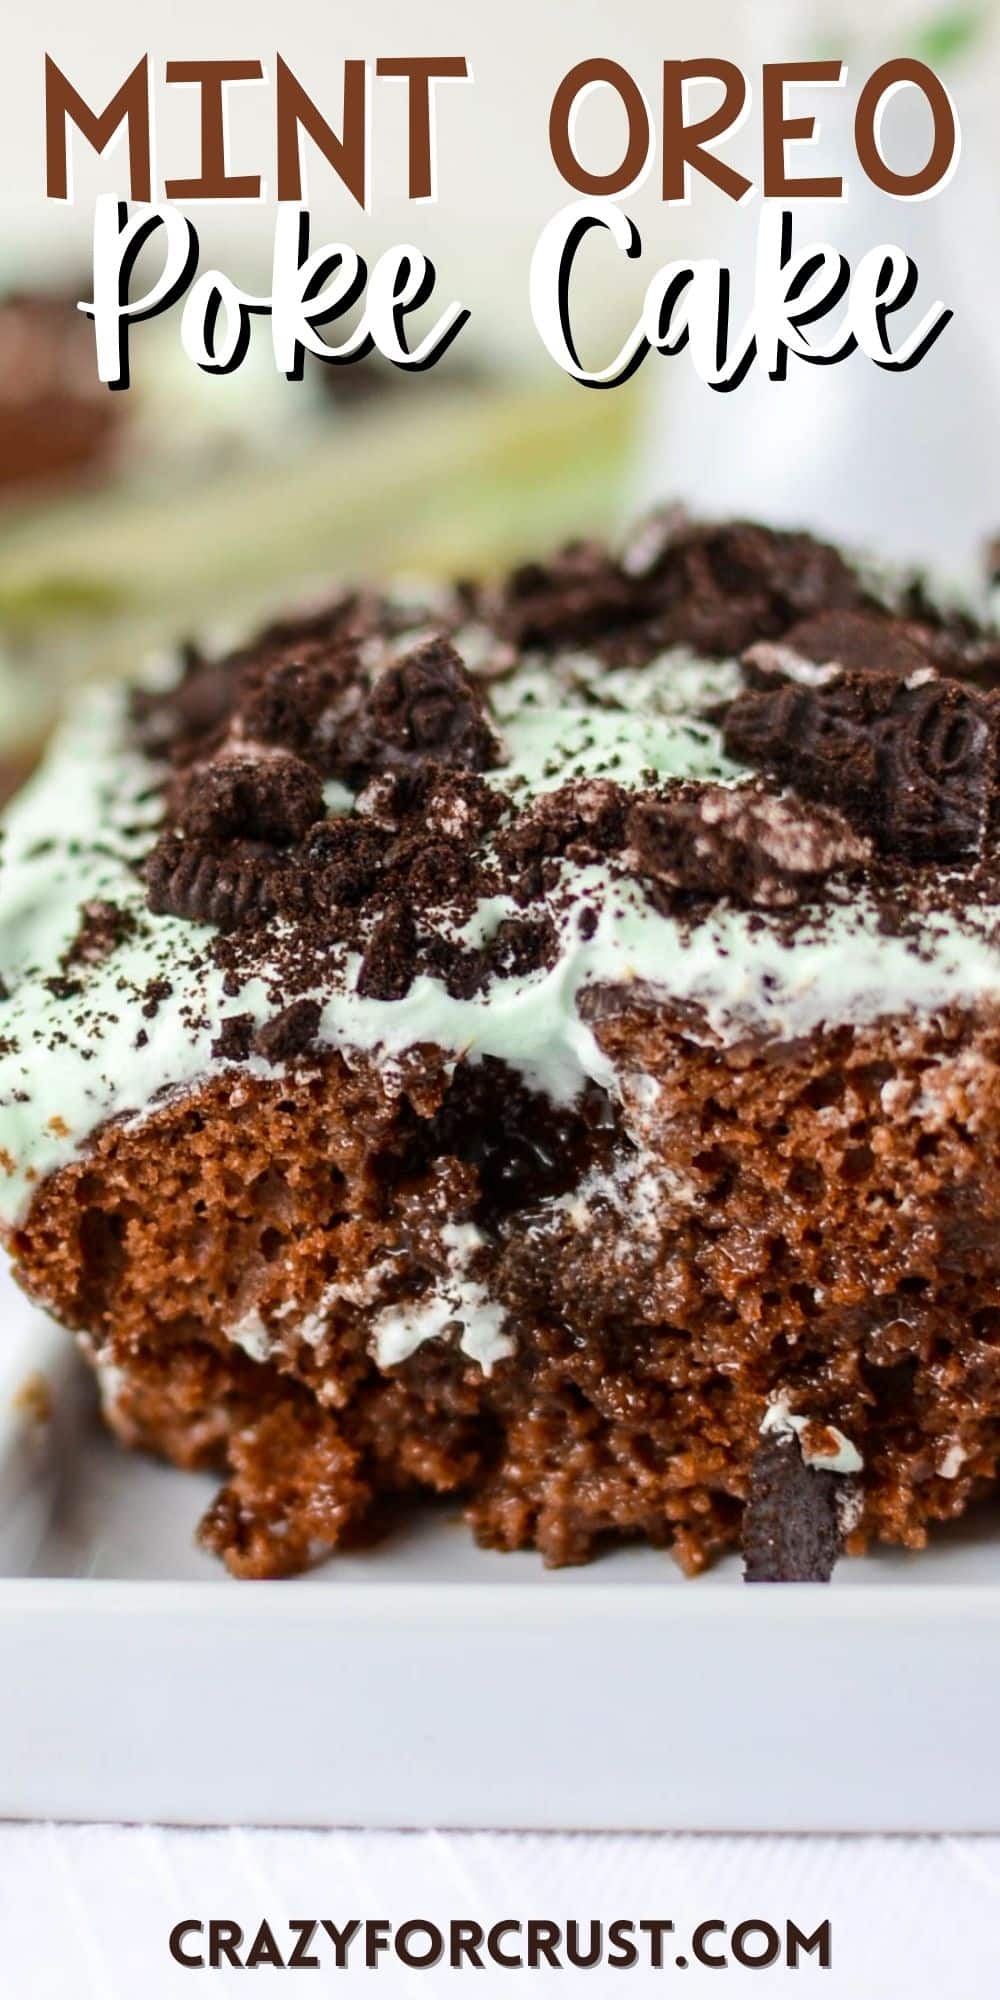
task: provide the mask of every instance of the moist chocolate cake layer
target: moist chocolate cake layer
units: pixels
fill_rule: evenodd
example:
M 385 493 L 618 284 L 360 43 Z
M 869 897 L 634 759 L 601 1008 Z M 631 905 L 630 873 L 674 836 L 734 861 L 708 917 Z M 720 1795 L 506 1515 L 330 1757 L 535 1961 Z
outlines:
M 303 1061 L 278 1079 L 223 1077 L 135 1126 L 106 1128 L 85 1161 L 50 1178 L 12 1242 L 22 1282 L 75 1331 L 99 1367 L 107 1414 L 119 1434 L 188 1464 L 227 1463 L 233 1475 L 203 1531 L 239 1573 L 265 1575 L 301 1567 L 365 1520 L 381 1497 L 411 1488 L 462 1494 L 477 1537 L 495 1547 L 538 1546 L 552 1563 L 584 1560 L 608 1536 L 640 1536 L 672 1547 L 690 1572 L 736 1540 L 762 1423 L 779 1402 L 837 1425 L 862 1462 L 850 1546 L 878 1537 L 919 1547 L 931 1521 L 953 1517 L 994 1478 L 1000 1449 L 1000 1026 L 957 1015 L 923 1028 L 899 1021 L 788 1045 L 699 1046 L 662 1007 L 627 1007 L 598 1029 L 624 1083 L 626 1110 L 593 1093 L 564 1121 L 501 1068 L 443 1070 L 416 1058 L 409 1087 L 390 1092 L 370 1060 L 349 1068 L 338 1055 Z
M 553 1564 L 587 1559 L 607 1538 L 648 1538 L 695 1571 L 746 1531 L 750 1576 L 825 1575 L 837 1542 L 915 1545 L 994 1482 L 1000 1446 L 998 1180 L 997 640 L 967 616 L 939 612 L 916 584 L 880 584 L 811 540 L 744 525 L 707 529 L 670 516 L 646 525 L 620 553 L 580 546 L 490 588 L 462 586 L 431 601 L 355 593 L 219 661 L 196 650 L 131 699 L 96 698 L 11 815 L 0 861 L 0 1215 L 22 1283 L 81 1338 L 118 1435 L 227 1478 L 201 1532 L 238 1575 L 288 1574 L 380 1518 L 386 1501 L 420 1489 L 459 1496 L 478 1539 L 501 1548 L 536 1545 Z

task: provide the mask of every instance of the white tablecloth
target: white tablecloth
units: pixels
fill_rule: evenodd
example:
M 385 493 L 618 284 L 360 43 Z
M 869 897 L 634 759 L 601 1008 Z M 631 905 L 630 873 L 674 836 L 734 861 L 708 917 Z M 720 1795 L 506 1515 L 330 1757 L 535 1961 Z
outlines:
M 601 1973 L 412 1970 L 383 1958 L 380 1982 L 363 1967 L 338 1973 L 328 1957 L 305 1991 L 365 1991 L 397 1999 L 462 1990 L 463 1978 L 482 1999 L 517 1991 L 582 1995 L 727 1992 L 821 1994 L 853 2000 L 984 2000 L 1000 1987 L 1000 1839 L 920 1839 L 266 1832 L 0 1825 L 0 1994 L 13 2000 L 110 2000 L 290 1990 L 285 1973 L 262 1966 L 249 1984 L 244 1970 L 195 1974 L 171 1963 L 169 1933 L 182 1916 L 235 1918 L 250 1938 L 264 1916 L 287 1949 L 290 1918 L 428 1918 L 440 1924 L 465 1916 L 488 1926 L 502 1918 L 672 1918 L 676 1927 L 665 1969 L 636 1968 L 625 1983 Z M 766 1917 L 781 1931 L 788 1916 L 809 1927 L 830 1918 L 834 1955 L 828 1972 L 809 1959 L 794 1972 L 780 1965 L 766 1970 L 675 1968 L 674 1956 L 697 1922 L 714 1915 L 733 1927 L 748 1917 Z

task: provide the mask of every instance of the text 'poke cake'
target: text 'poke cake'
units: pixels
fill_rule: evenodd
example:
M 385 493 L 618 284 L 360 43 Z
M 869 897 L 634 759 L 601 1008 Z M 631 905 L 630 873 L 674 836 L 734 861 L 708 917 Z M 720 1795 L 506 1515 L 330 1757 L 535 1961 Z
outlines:
M 579 544 L 496 585 L 349 595 L 220 659 L 194 649 L 138 691 L 91 694 L 9 815 L 0 850 L 0 1225 L 23 1287 L 79 1337 L 118 1437 L 224 1478 L 200 1534 L 239 1576 L 297 1572 L 417 1494 L 454 1495 L 479 1542 L 571 1564 L 625 1537 L 669 1547 L 689 1573 L 742 1540 L 750 1579 L 818 1578 L 879 1539 L 912 1547 L 994 1485 L 1000 1453 L 1000 957 L 998 869 L 1000 641 L 968 618 L 935 610 L 918 585 L 887 586 L 811 538 L 739 523 L 708 528 L 665 513 L 617 552 Z

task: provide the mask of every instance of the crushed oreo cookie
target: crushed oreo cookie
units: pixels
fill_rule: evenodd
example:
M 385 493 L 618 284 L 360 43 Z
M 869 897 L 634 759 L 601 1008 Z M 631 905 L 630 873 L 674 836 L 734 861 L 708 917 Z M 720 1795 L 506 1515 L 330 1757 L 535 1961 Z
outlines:
M 213 1056 L 220 1060 L 238 1064 L 258 1057 L 276 1066 L 294 1062 L 315 1049 L 323 1009 L 317 1001 L 303 997 L 282 1008 L 259 1027 L 251 1013 L 241 1012 L 224 1017 L 212 1049 Z
M 150 909 L 215 928 L 212 954 L 232 995 L 263 970 L 278 1012 L 337 979 L 369 999 L 398 1001 L 421 974 L 440 979 L 455 999 L 471 999 L 495 980 L 530 976 L 554 964 L 572 872 L 599 866 L 612 882 L 631 875 L 657 907 L 680 918 L 721 900 L 780 919 L 791 934 L 801 911 L 838 896 L 862 873 L 887 929 L 910 921 L 921 900 L 914 873 L 931 862 L 962 863 L 973 886 L 996 814 L 998 706 L 986 687 L 997 636 L 937 610 L 915 586 L 890 606 L 825 543 L 740 522 L 708 527 L 667 511 L 646 524 L 621 553 L 581 541 L 546 563 L 524 564 L 501 584 L 460 586 L 429 609 L 360 592 L 265 634 L 217 663 L 192 649 L 173 693 L 138 698 L 134 715 L 140 739 L 163 768 L 164 826 L 144 868 Z M 742 652 L 740 692 L 712 711 L 727 752 L 762 779 L 621 786 L 612 774 L 573 777 L 540 793 L 487 780 L 506 755 L 490 709 L 497 667 L 583 646 L 589 658 L 642 669 L 676 644 L 721 658 Z M 496 897 L 516 906 L 483 938 L 471 919 Z M 595 935 L 600 901 L 578 911 L 578 935 Z M 326 812 L 331 782 L 354 795 Z M 598 702 L 600 676 L 579 686 Z
M 744 662 L 749 685 L 768 687 L 776 677 L 815 685 L 846 672 L 894 674 L 904 679 L 940 665 L 941 654 L 932 629 L 906 620 L 891 621 L 870 612 L 824 611 L 793 626 L 780 641 L 759 641 L 745 651 Z
M 254 1052 L 273 1064 L 282 1064 L 296 1060 L 314 1048 L 320 1024 L 322 1009 L 317 1001 L 307 998 L 300 998 L 283 1009 L 258 1030 L 254 1043 Z
M 470 678 L 458 653 L 446 638 L 434 638 L 379 674 L 355 721 L 345 730 L 337 758 L 342 775 L 351 783 L 361 783 L 376 772 L 396 766 L 433 765 L 475 772 L 491 769 L 501 761 L 501 746 L 487 719 L 483 696 Z
M 365 639 L 392 629 L 391 608 L 372 594 L 350 593 L 308 615 L 270 625 L 251 644 L 217 659 L 207 658 L 195 644 L 183 649 L 181 678 L 176 686 L 164 692 L 139 689 L 132 695 L 132 720 L 140 743 L 151 756 L 166 758 L 180 769 L 218 749 L 228 734 L 262 742 L 278 741 L 293 749 L 303 748 L 306 732 L 293 717 L 293 710 L 313 709 L 317 680 L 307 669 L 321 669 L 323 689 L 349 686 L 357 673 L 357 648 Z M 296 673 L 283 678 L 283 668 L 293 668 Z M 273 736 L 268 731 L 276 728 L 283 733 Z
M 397 900 L 390 903 L 376 922 L 359 970 L 356 990 L 362 997 L 385 1001 L 400 1000 L 408 990 L 414 976 L 418 955 L 418 936 L 413 916 L 407 904 Z
M 636 589 L 609 551 L 601 543 L 580 541 L 570 545 L 546 563 L 525 563 L 513 572 L 502 591 L 483 606 L 491 614 L 499 632 L 520 648 L 587 643 L 633 621 L 637 610 Z
M 611 779 L 597 778 L 570 782 L 526 804 L 521 813 L 498 835 L 497 848 L 515 899 L 522 905 L 544 894 L 559 877 L 558 862 L 584 867 L 619 855 L 625 844 L 630 795 Z
M 820 610 L 862 608 L 869 600 L 865 588 L 836 549 L 805 534 L 770 529 L 740 521 L 716 527 L 682 525 L 666 542 L 657 560 L 649 565 L 640 581 L 648 615 L 656 621 L 663 643 L 682 643 L 715 655 L 736 654 L 757 639 L 778 637 L 796 623 Z
M 791 785 L 804 799 L 838 807 L 858 830 L 869 835 L 883 854 L 913 863 L 958 861 L 981 852 L 997 799 L 1000 711 L 973 688 L 932 673 L 902 676 L 886 667 L 874 671 L 838 670 L 820 686 L 793 682 L 745 691 L 730 705 L 722 728 L 727 751 Z
M 644 522 L 618 559 L 599 543 L 577 542 L 547 563 L 521 566 L 500 592 L 485 596 L 484 611 L 502 633 L 522 647 L 590 646 L 609 661 L 649 659 L 668 646 L 679 644 L 719 657 L 740 652 L 756 639 L 773 638 L 812 613 L 831 608 L 862 608 L 872 602 L 867 591 L 837 551 L 807 535 L 777 531 L 741 521 L 714 527 L 692 522 L 676 509 Z
M 212 1055 L 218 1060 L 236 1063 L 246 1062 L 252 1054 L 256 1026 L 254 1016 L 250 1013 L 245 1012 L 225 1017 L 221 1022 L 219 1032 L 212 1046 Z
M 82 906 L 78 931 L 61 960 L 62 972 L 67 973 L 74 967 L 98 965 L 132 935 L 135 928 L 135 920 L 131 913 L 110 901 L 97 899 L 87 902 Z
M 252 682 L 240 705 L 241 734 L 250 741 L 309 754 L 322 718 L 334 705 L 354 667 L 353 655 L 340 650 L 333 661 L 280 660 L 263 671 L 259 680 Z
M 854 833 L 844 817 L 826 808 L 807 809 L 753 784 L 738 787 L 683 785 L 637 802 L 628 813 L 628 862 L 650 885 L 654 903 L 670 913 L 688 902 L 729 900 L 739 905 L 769 909 L 791 908 L 817 894 L 833 872 L 856 870 L 871 857 L 871 844 Z
M 174 827 L 192 841 L 246 839 L 289 846 L 301 840 L 325 812 L 322 786 L 318 774 L 303 761 L 290 753 L 279 751 L 259 756 L 227 755 L 193 768 L 180 787 L 174 810 Z
M 810 1467 L 804 1461 L 798 1440 L 793 1434 L 781 1433 L 761 1438 L 751 1468 L 749 1496 L 744 1511 L 742 1536 L 745 1582 L 828 1582 L 843 1546 L 840 1512 L 844 1481 L 839 1475 Z
M 171 833 L 160 840 L 147 858 L 144 869 L 150 911 L 216 927 L 222 933 L 233 931 L 251 919 L 268 917 L 274 910 L 275 854 L 257 843 L 238 839 L 228 846 L 214 842 L 187 841 Z

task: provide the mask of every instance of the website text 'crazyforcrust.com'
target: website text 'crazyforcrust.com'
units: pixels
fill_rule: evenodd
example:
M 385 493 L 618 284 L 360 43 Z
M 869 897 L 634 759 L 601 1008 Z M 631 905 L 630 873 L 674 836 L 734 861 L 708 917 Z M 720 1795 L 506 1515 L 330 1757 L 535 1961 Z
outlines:
M 692 1964 L 716 1968 L 764 1969 L 778 1964 L 793 1970 L 806 1961 L 826 1969 L 831 1965 L 831 1925 L 827 1918 L 808 1928 L 786 1918 L 773 1922 L 753 1915 L 731 1924 L 714 1916 L 682 1930 L 667 1918 L 595 1920 L 501 1919 L 488 1926 L 466 1919 L 442 1924 L 417 1916 L 398 1924 L 376 1919 L 292 1919 L 246 1927 L 231 1919 L 188 1917 L 176 1923 L 169 1936 L 169 1951 L 176 1963 L 192 1970 L 234 1968 L 376 1970 L 396 1964 L 417 1971 L 447 1965 L 454 1969 L 524 1971 L 605 1967 L 612 1970 L 685 1968 Z

